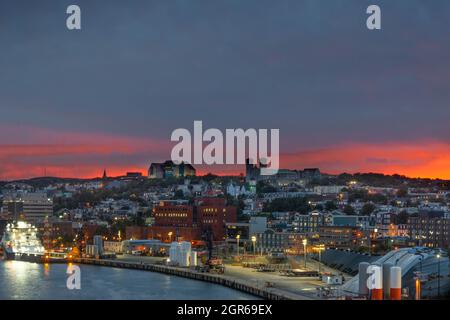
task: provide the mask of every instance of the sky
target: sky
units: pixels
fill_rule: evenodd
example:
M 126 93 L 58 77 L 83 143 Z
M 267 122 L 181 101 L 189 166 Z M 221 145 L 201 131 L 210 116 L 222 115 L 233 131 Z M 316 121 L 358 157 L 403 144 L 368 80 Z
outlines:
M 328 173 L 376 172 L 421 177 L 450 179 L 450 1 L 397 0 L 393 1 L 367 0 L 90 0 L 0 0 L 0 181 L 40 176 L 83 177 L 101 176 L 105 168 L 109 175 L 119 175 L 129 171 L 146 171 L 151 162 L 168 160 L 173 146 L 169 136 L 177 127 L 192 130 L 194 120 L 202 120 L 204 128 L 255 128 L 280 129 L 281 167 L 293 169 L 315 166 Z M 371 31 L 366 28 L 366 8 L 372 4 L 380 5 L 382 12 L 382 30 Z M 70 31 L 66 29 L 66 7 L 75 3 L 81 7 L 82 30 Z M 231 166 L 198 166 L 199 173 L 238 174 L 243 168 Z

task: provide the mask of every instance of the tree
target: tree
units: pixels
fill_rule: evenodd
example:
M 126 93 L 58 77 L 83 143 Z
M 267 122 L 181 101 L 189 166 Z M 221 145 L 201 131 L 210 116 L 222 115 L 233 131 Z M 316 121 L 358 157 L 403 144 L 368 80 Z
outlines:
M 365 203 L 362 208 L 360 212 L 363 215 L 369 215 L 377 208 L 371 203 Z
M 396 194 L 398 198 L 399 197 L 403 197 L 407 196 L 408 192 L 408 190 L 404 188 L 402 188 L 398 190 Z
M 337 208 L 336 203 L 335 205 L 334 201 L 327 201 L 325 204 L 325 210 L 329 211 L 336 210 Z
M 176 190 L 174 194 L 174 197 L 172 198 L 177 199 L 184 199 L 184 195 L 183 191 L 179 189 L 180 190 Z
M 298 197 L 294 198 L 278 198 L 264 205 L 263 211 L 268 212 L 278 212 L 276 211 L 282 212 L 295 211 L 300 213 L 305 214 L 311 211 L 311 207 L 309 204 L 307 199 L 303 197 Z
M 315 207 L 315 209 L 319 211 L 323 211 L 324 209 L 324 208 L 322 204 L 317 204 Z
M 354 214 L 355 213 L 355 209 L 350 205 L 346 205 L 343 209 L 343 212 L 348 215 Z
M 263 193 L 272 193 L 277 192 L 277 189 L 271 185 L 263 181 L 259 181 L 257 184 L 256 189 L 258 195 L 262 194 Z

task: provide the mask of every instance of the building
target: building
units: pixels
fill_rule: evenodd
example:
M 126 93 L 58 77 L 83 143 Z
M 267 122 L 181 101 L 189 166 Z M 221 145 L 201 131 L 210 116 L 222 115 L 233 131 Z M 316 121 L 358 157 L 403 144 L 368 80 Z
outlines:
M 435 248 L 449 248 L 449 237 L 450 219 L 446 218 L 443 212 L 425 212 L 420 214 L 416 217 L 409 217 L 407 224 L 408 234 L 411 240 L 415 241 L 420 246 Z
M 313 192 L 319 195 L 336 195 L 340 193 L 346 186 L 332 185 L 322 185 L 320 186 L 314 186 L 313 190 L 315 191 Z
M 46 216 L 53 216 L 53 200 L 47 197 L 47 193 L 22 193 L 24 194 L 10 195 L 6 196 L 3 201 L 3 213 L 8 219 L 23 220 L 33 223 L 43 221 Z
M 320 244 L 323 244 L 328 247 L 335 248 L 353 248 L 357 246 L 358 234 L 359 228 L 350 226 L 323 226 L 319 228 L 318 236 Z
M 178 204 L 171 201 L 163 201 L 157 206 L 153 207 L 153 214 L 155 219 L 154 223 L 149 229 L 147 237 L 160 240 L 165 242 L 201 240 L 208 231 L 212 236 L 214 241 L 225 241 L 227 233 L 227 223 L 235 223 L 237 220 L 237 208 L 233 206 L 227 206 L 224 198 L 200 198 L 195 200 L 194 205 L 182 204 Z
M 267 217 L 250 217 L 249 226 L 249 232 L 251 236 L 252 236 L 258 233 L 264 233 L 267 229 Z
M 383 236 L 387 236 L 391 230 L 391 225 L 394 221 L 394 218 L 395 214 L 388 212 L 377 212 L 372 214 L 375 220 L 375 226 L 377 229 L 379 234 Z
M 142 177 L 142 173 L 140 172 L 127 172 L 126 175 L 127 178 L 138 178 Z
M 229 242 L 236 243 L 237 241 L 237 236 L 239 236 L 240 241 L 248 241 L 250 238 L 250 224 L 248 223 L 242 223 L 236 222 L 238 223 L 226 223 L 226 233 L 227 241 Z
M 194 217 L 194 206 L 185 204 L 180 204 L 170 201 L 161 201 L 160 204 L 153 208 L 154 224 L 149 228 L 148 233 L 144 239 L 147 238 L 158 239 L 164 242 L 181 241 L 190 241 L 194 239 L 200 239 L 201 237 L 200 229 L 197 223 L 197 219 L 196 214 Z
M 304 235 L 297 233 L 279 232 L 269 229 L 264 232 L 256 234 L 255 249 L 256 253 L 284 252 L 299 252 L 303 249 L 302 242 L 303 238 L 304 240 Z
M 342 215 L 338 214 L 340 215 L 332 215 L 331 218 L 331 225 L 334 226 L 358 227 L 364 230 L 366 230 L 370 228 L 374 224 L 370 216 L 366 216 L 362 215 L 361 216 L 355 215 Z
M 305 179 L 310 180 L 316 180 L 321 178 L 322 176 L 320 171 L 319 168 L 305 168 L 302 173 L 302 177 Z
M 226 205 L 226 200 L 223 198 L 200 198 L 195 201 L 195 207 L 197 215 L 197 221 L 203 235 L 206 231 L 212 232 L 214 241 L 224 241 L 226 238 L 226 222 L 237 222 L 237 208 L 234 206 L 230 206 Z
M 259 166 L 256 164 L 250 159 L 246 159 L 246 166 L 245 164 L 246 172 L 246 181 L 248 182 L 254 180 L 252 181 L 257 181 L 260 179 L 261 175 L 261 171 L 260 168 L 265 165 L 261 165 L 261 163 Z
M 130 239 L 128 240 L 137 239 L 147 239 L 148 230 L 146 229 L 149 229 L 143 226 L 126 226 L 125 231 L 125 239 Z
M 293 225 L 296 231 L 300 233 L 311 233 L 318 232 L 319 228 L 320 227 L 324 225 L 325 225 L 326 217 L 325 215 L 318 212 L 312 212 L 306 215 L 296 215 L 293 222 Z
M 196 172 L 195 168 L 190 164 L 183 162 L 177 165 L 172 161 L 168 160 L 163 163 L 152 163 L 148 171 L 148 178 L 153 179 L 161 178 L 159 179 L 174 177 L 178 178 L 183 177 L 195 176 Z
M 105 252 L 110 253 L 122 253 L 122 242 L 118 241 L 104 241 L 103 245 L 104 249 Z

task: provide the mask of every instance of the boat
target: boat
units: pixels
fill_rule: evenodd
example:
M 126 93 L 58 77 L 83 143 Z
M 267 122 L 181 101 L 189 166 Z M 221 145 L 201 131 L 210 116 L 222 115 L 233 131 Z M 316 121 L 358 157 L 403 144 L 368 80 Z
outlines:
M 6 260 L 17 260 L 33 262 L 42 262 L 45 255 L 45 250 L 40 240 L 37 236 L 37 231 L 36 227 L 24 221 L 19 221 L 7 224 L 0 245 L 3 251 L 3 258 Z

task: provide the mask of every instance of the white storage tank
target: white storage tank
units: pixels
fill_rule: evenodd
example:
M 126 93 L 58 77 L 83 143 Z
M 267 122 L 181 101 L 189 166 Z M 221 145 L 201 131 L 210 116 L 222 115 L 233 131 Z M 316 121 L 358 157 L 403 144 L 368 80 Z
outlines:
M 96 257 L 100 254 L 99 251 L 99 247 L 97 245 L 93 245 L 92 248 L 93 254 L 91 254 L 95 257 Z
M 182 242 L 181 243 L 181 249 L 183 250 L 190 251 L 191 249 L 191 243 L 189 242 L 184 241 Z
M 195 251 L 191 251 L 190 258 L 190 266 L 192 266 L 196 267 L 197 265 L 197 252 Z
M 190 255 L 190 251 L 182 250 L 181 251 L 181 257 L 180 266 L 184 267 L 188 267 L 189 265 Z

